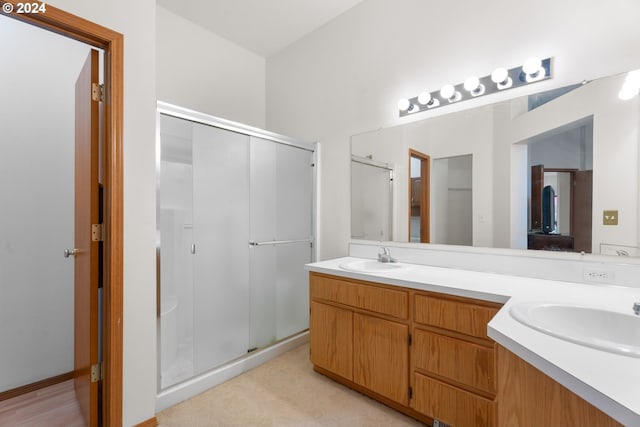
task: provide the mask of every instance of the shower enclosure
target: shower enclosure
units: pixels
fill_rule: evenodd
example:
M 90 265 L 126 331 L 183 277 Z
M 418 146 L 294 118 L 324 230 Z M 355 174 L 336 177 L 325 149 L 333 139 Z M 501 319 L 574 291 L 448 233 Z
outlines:
M 241 360 L 254 351 L 271 346 L 308 329 L 308 279 L 303 265 L 314 260 L 313 237 L 313 216 L 315 173 L 315 146 L 295 141 L 289 138 L 159 102 L 157 166 L 158 174 L 157 202 L 159 295 L 159 389 L 165 390 L 212 371 L 222 369 L 231 362 Z
M 351 163 L 351 238 L 384 241 L 391 241 L 393 237 L 392 229 L 393 219 L 393 168 L 388 164 L 357 156 L 352 154 Z

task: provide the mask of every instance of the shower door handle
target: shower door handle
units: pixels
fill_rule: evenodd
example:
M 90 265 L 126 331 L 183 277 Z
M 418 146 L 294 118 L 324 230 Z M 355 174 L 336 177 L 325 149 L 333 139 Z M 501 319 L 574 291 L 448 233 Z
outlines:
M 65 258 L 69 258 L 71 256 L 75 257 L 79 252 L 79 250 L 77 249 L 65 249 L 64 252 L 64 256 Z
M 195 243 L 192 243 L 190 249 L 191 254 L 195 254 L 196 252 L 196 247 Z

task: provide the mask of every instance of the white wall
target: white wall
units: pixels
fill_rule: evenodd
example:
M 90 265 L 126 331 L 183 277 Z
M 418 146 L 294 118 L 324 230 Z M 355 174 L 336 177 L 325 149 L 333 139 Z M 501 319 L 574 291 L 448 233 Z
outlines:
M 77 77 L 89 53 L 89 46 L 61 37 L 51 37 L 48 32 L 0 15 L 0 40 L 8 41 L 0 51 L 3 83 L 0 87 L 0 217 L 0 343 L 0 392 L 73 371 L 74 303 L 74 261 L 63 257 L 63 250 L 74 246 L 74 88 Z M 56 61 L 62 55 L 64 62 Z
M 157 11 L 157 95 L 159 100 L 238 122 L 261 128 L 265 128 L 265 70 L 266 62 L 264 58 L 224 39 L 159 6 Z
M 103 0 L 86 1 L 68 0 L 51 0 L 52 5 L 124 34 L 124 149 L 124 310 L 123 321 L 124 331 L 123 356 L 123 426 L 131 426 L 153 417 L 155 413 L 156 371 L 156 310 L 155 287 L 155 110 L 156 106 L 155 31 L 155 1 Z
M 615 0 L 604 4 L 598 0 L 558 2 L 543 0 L 530 7 L 518 6 L 506 1 L 472 2 L 456 0 L 446 2 L 366 0 L 336 19 L 267 60 L 267 127 L 273 131 L 318 141 L 322 144 L 320 210 L 321 234 L 320 259 L 344 255 L 349 237 L 349 185 L 349 135 L 380 127 L 424 119 L 455 110 L 448 107 L 401 120 L 397 116 L 397 100 L 402 97 L 412 97 L 424 90 L 434 90 L 449 82 L 460 83 L 471 73 L 487 75 L 497 66 L 515 67 L 529 56 L 554 57 L 554 79 L 525 88 L 459 104 L 458 108 L 467 108 L 509 97 L 562 86 L 578 81 L 620 72 L 640 67 L 640 59 L 635 48 L 640 42 L 640 29 L 635 18 L 640 12 L 640 3 L 629 0 Z

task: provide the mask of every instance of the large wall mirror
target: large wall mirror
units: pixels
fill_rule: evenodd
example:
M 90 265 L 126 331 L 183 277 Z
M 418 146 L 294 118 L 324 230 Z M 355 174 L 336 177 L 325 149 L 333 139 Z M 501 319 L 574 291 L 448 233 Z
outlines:
M 640 106 L 639 96 L 623 101 L 618 95 L 628 74 L 624 73 L 534 95 L 527 96 L 351 136 L 351 157 L 386 165 L 393 171 L 392 191 L 387 206 L 376 208 L 381 211 L 391 210 L 391 234 L 396 242 L 420 242 L 497 248 L 539 249 L 613 255 L 640 256 L 639 178 Z M 362 186 L 359 175 L 352 175 L 352 205 Z M 359 218 L 361 211 L 352 209 L 352 225 L 371 219 Z M 370 233 L 372 240 L 379 240 L 379 233 Z M 351 237 L 362 239 L 362 233 L 355 234 Z

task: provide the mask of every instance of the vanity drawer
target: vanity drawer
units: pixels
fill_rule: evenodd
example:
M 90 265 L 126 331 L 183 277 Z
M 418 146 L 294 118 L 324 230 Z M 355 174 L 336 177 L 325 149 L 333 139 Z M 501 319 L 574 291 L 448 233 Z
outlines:
M 495 395 L 496 391 L 496 357 L 494 348 L 480 345 L 422 330 L 414 329 L 414 343 L 412 347 L 412 354 L 415 368 L 427 371 L 439 376 L 490 394 Z
M 496 427 L 496 401 L 484 398 L 417 373 L 414 376 L 414 381 L 412 405 L 415 410 L 430 417 L 455 427 Z
M 415 322 L 420 324 L 442 328 L 472 336 L 489 340 L 491 339 L 487 335 L 487 324 L 495 315 L 499 310 L 499 304 L 489 303 L 483 303 L 481 305 L 473 300 L 455 299 L 447 299 L 430 295 L 416 294 L 414 301 L 414 318 Z
M 310 294 L 311 298 L 319 299 L 336 302 L 342 304 L 406 320 L 408 317 L 408 303 L 409 299 L 407 291 L 391 289 L 370 284 L 363 282 L 360 283 L 327 276 L 321 276 L 311 273 L 310 276 Z

